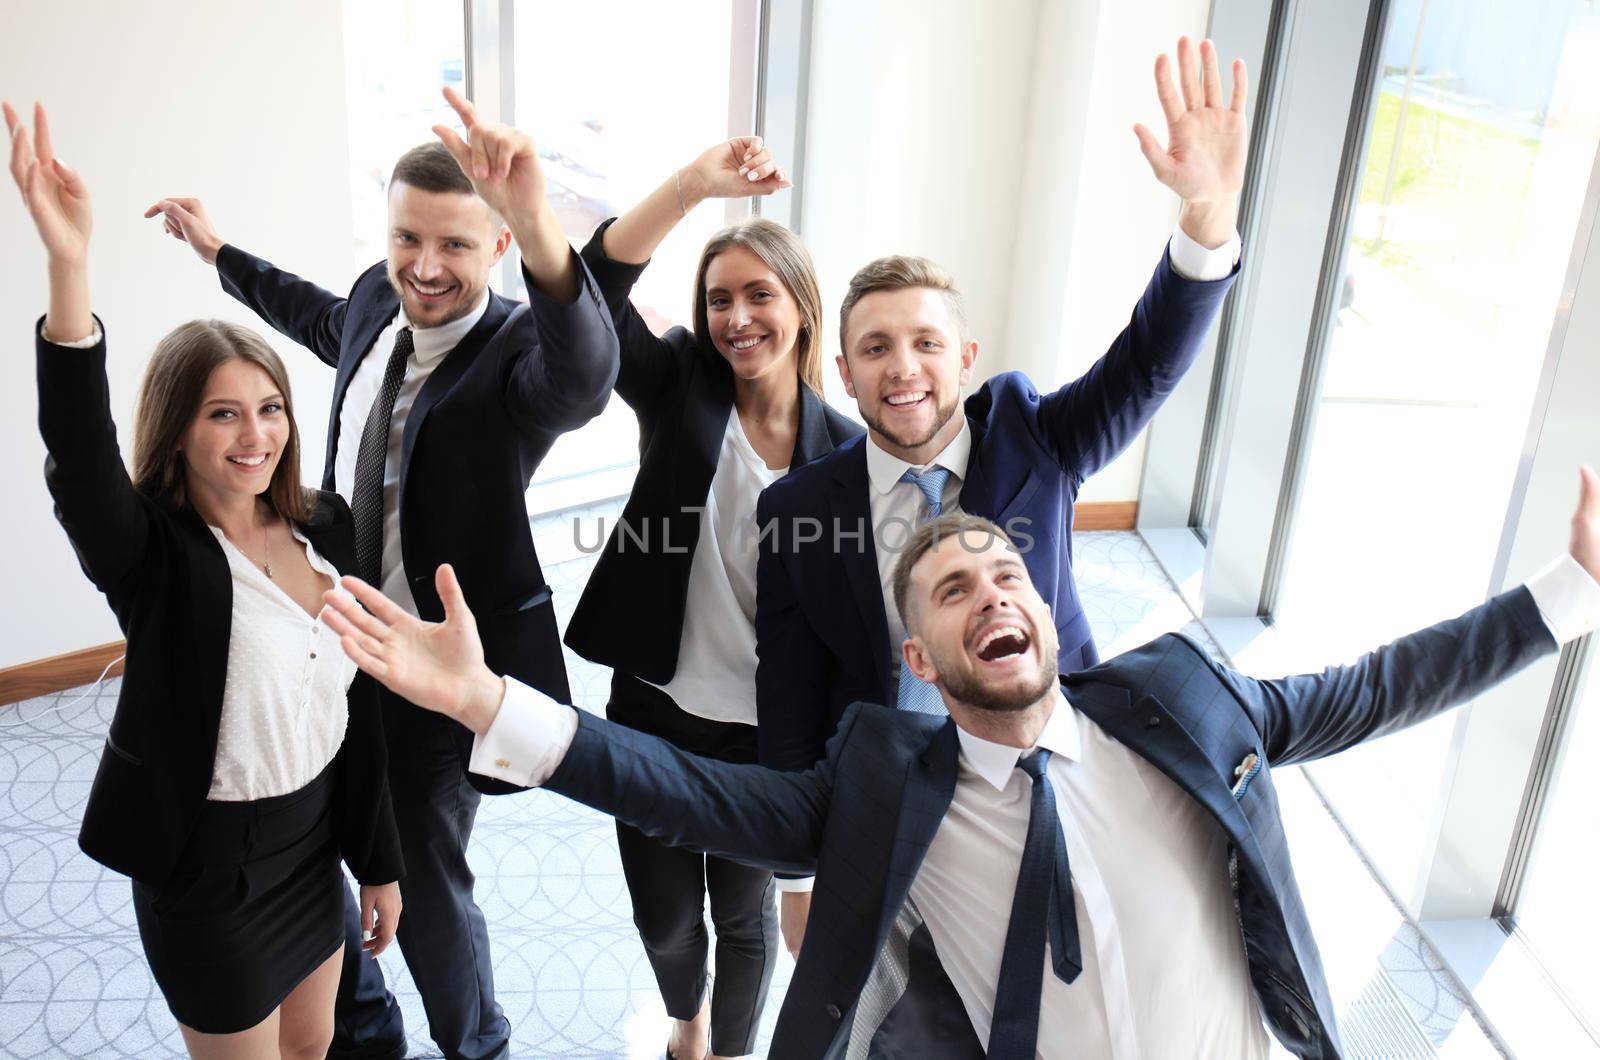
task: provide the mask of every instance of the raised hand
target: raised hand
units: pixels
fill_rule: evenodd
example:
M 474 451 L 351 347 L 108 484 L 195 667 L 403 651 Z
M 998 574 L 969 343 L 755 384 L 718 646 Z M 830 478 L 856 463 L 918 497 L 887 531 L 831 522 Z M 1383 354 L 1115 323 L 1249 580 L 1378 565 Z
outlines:
M 378 590 L 355 576 L 340 579 L 349 596 L 336 590 L 325 594 L 324 621 L 341 636 L 343 650 L 359 667 L 401 697 L 417 705 L 453 717 L 477 731 L 484 731 L 497 712 L 505 683 L 484 666 L 483 651 L 474 620 L 450 565 L 439 566 L 435 585 L 445 612 L 444 623 L 425 622 L 407 613 Z
M 1580 470 L 1580 495 L 1577 507 L 1572 519 L 1569 553 L 1595 580 L 1600 581 L 1600 477 L 1590 465 L 1581 465 Z
M 765 196 L 792 185 L 759 136 L 733 137 L 715 145 L 704 152 L 684 169 L 684 179 L 691 183 L 684 191 L 698 201 L 705 198 L 736 198 L 754 195 Z
M 159 215 L 163 217 L 165 231 L 180 241 L 188 243 L 205 263 L 214 265 L 218 252 L 225 241 L 217 231 L 200 199 L 189 197 L 183 198 L 173 197 L 160 200 L 145 211 L 143 215 L 147 219 Z
M 35 103 L 32 137 L 11 105 L 6 102 L 1 106 L 11 143 L 10 168 L 53 266 L 81 267 L 85 264 L 92 225 L 92 207 L 87 187 L 78 174 L 55 156 L 47 115 L 42 104 Z
M 1232 64 L 1232 93 L 1225 106 L 1216 52 L 1212 41 L 1202 41 L 1197 62 L 1195 45 L 1186 37 L 1178 42 L 1179 86 L 1173 84 L 1170 58 L 1164 54 L 1158 57 L 1155 68 L 1157 94 L 1167 121 L 1167 145 L 1164 149 L 1147 127 L 1137 123 L 1134 128 L 1142 150 L 1158 180 L 1188 202 L 1217 202 L 1236 195 L 1242 187 L 1248 146 L 1246 69 L 1242 59 Z
M 546 193 L 546 180 L 531 136 L 505 124 L 480 120 L 473 104 L 450 87 L 443 89 L 444 97 L 460 118 L 467 135 L 466 140 L 444 124 L 433 126 L 432 130 L 450 151 L 480 196 L 517 232 L 518 222 L 530 219 L 543 207 Z

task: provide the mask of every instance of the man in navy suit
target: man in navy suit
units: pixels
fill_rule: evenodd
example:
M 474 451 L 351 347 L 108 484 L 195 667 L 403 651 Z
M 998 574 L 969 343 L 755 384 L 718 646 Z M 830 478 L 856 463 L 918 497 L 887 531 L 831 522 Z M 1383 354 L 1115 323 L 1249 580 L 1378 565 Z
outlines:
M 787 872 L 816 872 L 816 916 L 783 1004 L 770 1055 L 775 1059 L 871 1055 L 877 1022 L 894 998 L 877 989 L 880 967 L 894 960 L 906 911 L 924 922 L 970 1022 L 966 1040 L 923 1055 L 1029 1060 L 1036 1057 L 1267 1056 L 1266 1028 L 1297 1056 L 1336 1057 L 1341 1049 L 1332 1001 L 1293 870 L 1273 785 L 1272 769 L 1334 754 L 1455 707 L 1600 623 L 1600 476 L 1585 466 L 1568 552 L 1527 582 L 1471 610 L 1324 673 L 1261 681 L 1220 666 L 1192 641 L 1173 633 L 1079 674 L 1057 675 L 1056 623 L 1003 530 L 974 515 L 945 516 L 917 530 L 899 560 L 893 590 L 912 633 L 901 649 L 904 667 L 939 690 L 949 717 L 852 704 L 822 761 L 803 773 L 718 763 L 562 705 L 489 671 L 451 571 L 437 574 L 447 621 L 421 624 L 361 582 L 344 579 L 360 603 L 331 591 L 329 620 L 360 667 L 418 704 L 444 711 L 477 733 L 472 765 L 511 783 L 543 784 L 667 842 Z
M 759 761 L 776 769 L 803 770 L 819 760 L 848 703 L 865 701 L 938 712 L 938 699 L 925 684 L 900 680 L 899 647 L 906 633 L 888 588 L 895 555 L 920 519 L 957 509 L 991 518 L 1016 535 L 1032 579 L 1056 617 L 1062 673 L 1092 665 L 1099 659 L 1071 572 L 1073 504 L 1084 481 L 1128 447 L 1179 383 L 1200 349 L 1235 275 L 1239 244 L 1234 226 L 1247 149 L 1245 72 L 1241 61 L 1234 64 L 1232 98 L 1225 105 L 1214 46 L 1179 41 L 1177 86 L 1165 55 L 1156 62 L 1156 86 L 1169 126 L 1165 150 L 1139 125 L 1139 141 L 1156 177 L 1184 200 L 1178 226 L 1127 326 L 1085 375 L 1044 396 L 1019 372 L 997 374 L 957 407 L 978 359 L 957 291 L 945 272 L 924 259 L 897 257 L 872 262 L 855 276 L 841 308 L 839 369 L 869 431 L 764 491 L 756 517 L 767 537 L 758 562 L 757 615 Z M 793 953 L 805 932 L 809 881 L 781 879 L 783 936 Z
M 436 126 L 441 141 L 408 151 L 396 165 L 388 193 L 388 257 L 362 274 L 343 298 L 224 242 L 198 199 L 164 199 L 148 212 L 217 269 L 224 289 L 336 370 L 323 485 L 347 497 L 356 520 L 358 561 L 367 576 L 414 615 L 443 617 L 430 572 L 451 562 L 483 619 L 484 652 L 498 666 L 556 698 L 569 696 L 551 596 L 533 547 L 524 495 L 532 473 L 561 433 L 579 427 L 603 409 L 618 371 L 618 346 L 611 318 L 587 270 L 573 252 L 546 197 L 544 178 L 532 139 L 506 126 L 478 121 L 471 105 L 447 89 L 471 141 Z M 482 791 L 509 790 L 482 777 L 466 780 L 471 734 L 448 720 L 390 696 L 384 710 L 392 795 L 406 863 L 399 945 L 423 1000 L 431 1036 L 447 1057 L 471 1060 L 508 1055 L 510 1028 L 494 995 L 487 926 L 473 895 L 474 876 L 464 856 Z M 336 1015 L 335 1056 L 402 1057 L 407 1049 L 401 1014 L 374 960 L 362 960 L 362 926 L 353 901 L 347 901 L 347 945 Z M 530 301 L 525 306 L 488 290 L 488 279 L 515 237 Z

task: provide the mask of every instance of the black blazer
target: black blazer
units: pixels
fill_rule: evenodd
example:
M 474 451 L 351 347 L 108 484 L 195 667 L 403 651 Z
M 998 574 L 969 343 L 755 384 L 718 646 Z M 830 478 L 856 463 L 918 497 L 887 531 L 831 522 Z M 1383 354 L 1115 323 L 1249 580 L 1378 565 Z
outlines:
M 1272 779 L 1273 769 L 1327 756 L 1406 727 L 1468 701 L 1557 647 L 1528 590 L 1517 587 L 1457 617 L 1396 640 L 1353 663 L 1317 673 L 1261 681 L 1220 666 L 1190 640 L 1172 633 L 1061 681 L 1071 706 L 1166 776 L 1210 814 L 1229 846 L 1229 878 L 1248 971 L 1265 1022 L 1279 1041 L 1298 1057 L 1341 1056 L 1336 1014 L 1294 871 Z M 863 988 L 878 961 L 891 957 L 885 943 L 956 791 L 960 749 L 954 720 L 856 703 L 847 709 L 822 761 L 801 773 L 707 760 L 581 711 L 571 747 L 544 787 L 607 813 L 657 840 L 782 872 L 817 874 L 807 937 L 780 1011 L 770 1058 L 842 1057 L 855 1019 L 877 1028 Z
M 551 595 L 534 548 L 524 496 L 532 474 L 559 435 L 583 425 L 604 408 L 617 374 L 616 334 L 594 284 L 580 264 L 582 287 L 574 303 L 561 305 L 530 288 L 528 306 L 492 293 L 484 316 L 431 373 L 407 416 L 398 485 L 403 560 L 420 617 L 434 622 L 444 619 L 433 581 L 437 566 L 451 562 L 476 616 L 487 664 L 566 702 L 570 696 Z M 364 272 L 344 299 L 229 245 L 216 258 L 222 286 L 280 332 L 337 369 L 329 422 L 323 488 L 332 492 L 342 403 L 357 366 L 400 308 L 382 262 Z M 471 732 L 450 721 L 464 768 L 470 756 Z M 509 787 L 469 773 L 480 790 L 499 794 Z
M 104 337 L 93 349 L 62 348 L 42 338 L 42 323 L 36 340 L 40 427 L 47 449 L 46 480 L 61 521 L 89 578 L 106 596 L 127 639 L 124 677 L 115 713 L 88 800 L 78 842 L 86 854 L 114 870 L 159 888 L 175 867 L 204 805 L 212 777 L 230 642 L 232 581 L 225 554 L 194 508 L 169 509 L 135 488 L 122 462 L 110 410 Z M 362 884 L 392 883 L 404 873 L 387 781 L 385 746 L 375 683 L 362 673 L 350 686 L 347 734 L 334 760 L 339 842 L 343 859 Z M 355 567 L 353 522 L 347 505 L 334 494 L 319 493 L 311 520 L 299 528 L 323 556 L 342 572 Z
M 641 464 L 621 518 L 633 537 L 614 529 L 592 573 L 568 627 L 565 642 L 582 657 L 658 684 L 671 680 L 676 670 L 691 566 L 700 531 L 700 512 L 709 492 L 734 399 L 734 374 L 723 357 L 682 326 L 655 337 L 628 298 L 645 265 L 618 262 L 605 255 L 602 242 L 608 219 L 581 252 L 610 310 L 620 343 L 622 358 L 615 391 L 635 411 L 640 427 Z M 799 422 L 790 471 L 818 458 L 864 429 L 830 407 L 810 387 L 799 383 Z

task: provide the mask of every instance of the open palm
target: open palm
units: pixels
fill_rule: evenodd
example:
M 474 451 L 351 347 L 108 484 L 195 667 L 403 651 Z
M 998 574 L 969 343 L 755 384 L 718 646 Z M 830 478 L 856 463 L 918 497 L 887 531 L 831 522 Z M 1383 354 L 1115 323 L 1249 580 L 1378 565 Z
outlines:
M 87 188 L 77 173 L 55 157 L 47 115 L 42 105 L 34 104 L 34 133 L 30 138 L 27 128 L 10 104 L 6 103 L 2 108 L 11 142 L 10 169 L 51 260 L 78 264 L 85 260 L 92 226 L 92 208 Z
M 399 696 L 419 706 L 453 716 L 461 711 L 463 696 L 470 690 L 462 675 L 484 671 L 483 652 L 476 625 L 451 567 L 443 564 L 436 574 L 436 587 L 446 615 L 444 623 L 427 622 L 410 615 L 380 591 L 358 578 L 346 577 L 340 582 L 350 595 L 332 591 L 325 598 L 330 608 L 323 614 L 329 626 L 341 635 L 343 648 L 357 665 Z
M 1202 42 L 1197 62 L 1195 46 L 1185 37 L 1178 46 L 1179 82 L 1173 82 L 1171 60 L 1164 54 L 1157 59 L 1155 73 L 1157 92 L 1167 123 L 1167 142 L 1165 148 L 1143 124 L 1134 126 L 1142 149 L 1158 180 L 1188 202 L 1216 202 L 1231 199 L 1242 187 L 1248 151 L 1248 124 L 1245 113 L 1247 97 L 1246 71 L 1241 59 L 1232 65 L 1233 86 L 1230 100 L 1225 105 L 1215 49 L 1209 40 Z

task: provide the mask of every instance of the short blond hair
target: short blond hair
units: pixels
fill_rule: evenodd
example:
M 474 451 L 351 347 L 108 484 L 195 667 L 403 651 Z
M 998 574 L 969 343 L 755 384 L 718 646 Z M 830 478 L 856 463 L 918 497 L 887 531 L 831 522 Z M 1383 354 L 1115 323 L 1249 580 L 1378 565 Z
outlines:
M 917 288 L 925 288 L 941 292 L 957 322 L 960 339 L 964 344 L 967 338 L 967 321 L 962 297 L 949 273 L 932 260 L 918 256 L 893 255 L 876 259 L 860 269 L 852 278 L 840 310 L 840 334 L 841 350 L 845 349 L 848 321 L 855 306 L 864 297 L 875 292 Z

